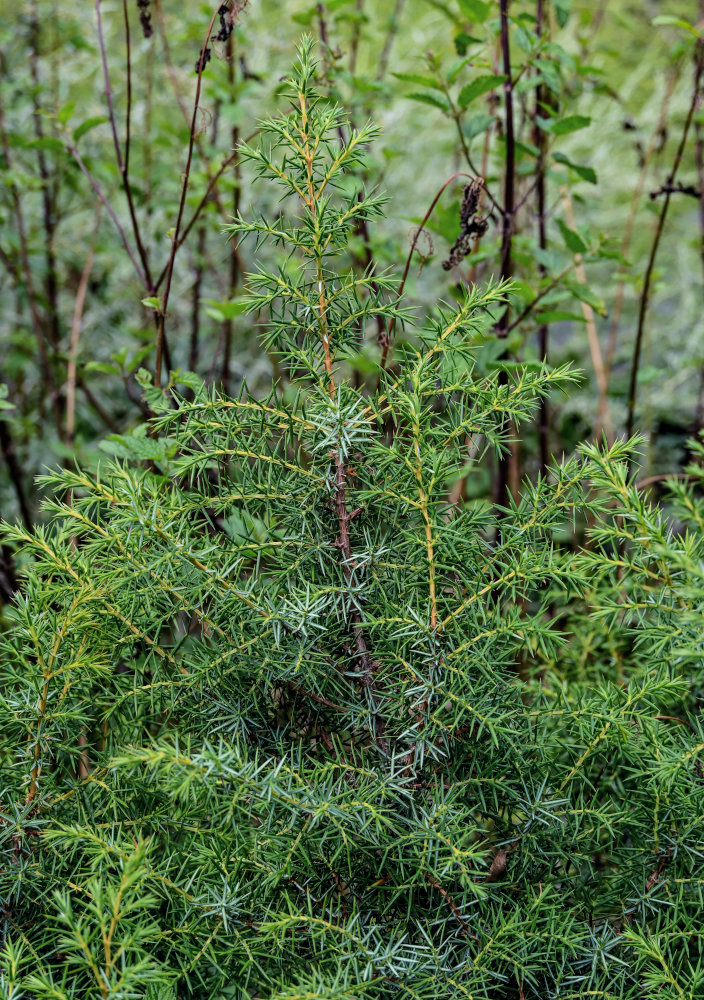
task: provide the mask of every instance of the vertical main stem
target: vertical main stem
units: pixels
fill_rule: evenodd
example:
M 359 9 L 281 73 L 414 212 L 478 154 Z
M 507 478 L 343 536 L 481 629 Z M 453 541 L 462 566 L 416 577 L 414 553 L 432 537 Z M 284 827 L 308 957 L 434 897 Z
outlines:
M 544 88 L 542 82 L 536 87 L 534 122 L 534 143 L 538 150 L 536 186 L 536 203 L 538 230 L 538 244 L 541 251 L 545 251 L 547 247 L 546 224 L 546 134 L 540 127 L 537 120 L 542 110 L 542 105 L 545 99 Z M 546 397 L 541 397 L 539 408 L 538 426 L 540 471 L 545 475 L 550 456 L 549 429 L 549 405 Z M 547 324 L 541 323 L 538 333 L 539 337 L 539 349 L 541 360 L 547 363 L 548 355 L 548 340 L 549 334 Z M 536 18 L 537 22 L 536 30 L 540 44 L 543 40 L 545 16 L 544 0 L 537 0 Z M 540 276 L 543 281 L 547 275 L 547 270 L 542 260 L 538 267 Z
M 505 103 L 505 167 L 504 190 L 501 224 L 501 257 L 500 276 L 503 281 L 511 278 L 513 273 L 512 244 L 515 210 L 515 139 L 513 109 L 513 83 L 511 70 L 508 14 L 509 8 L 509 0 L 499 0 L 501 47 L 503 73 L 506 78 L 503 86 Z M 500 506 L 505 505 L 508 497 L 508 489 L 511 461 L 511 453 L 499 457 L 494 496 L 495 503 Z M 509 325 L 509 305 L 507 304 L 495 328 L 497 337 L 503 339 L 507 338 Z M 499 375 L 499 385 L 508 385 L 508 374 L 502 370 Z
M 47 165 L 46 155 L 42 147 L 44 138 L 43 115 L 40 103 L 41 84 L 39 71 L 40 45 L 40 21 L 37 0 L 33 1 L 30 11 L 30 49 L 29 60 L 33 89 L 34 131 L 39 144 L 37 150 L 37 160 L 41 182 L 43 224 L 44 236 L 46 316 L 47 331 L 53 349 L 57 350 L 60 338 L 60 326 L 58 296 L 57 262 L 54 243 L 57 224 L 56 185 Z
M 313 222 L 315 235 L 315 262 L 318 293 L 318 327 L 323 353 L 324 368 L 328 379 L 328 391 L 332 400 L 337 394 L 327 314 L 328 305 L 323 260 L 323 252 L 320 241 L 320 223 L 317 217 L 317 210 L 313 163 L 317 144 L 311 148 L 309 129 L 310 122 L 305 93 L 299 93 L 299 103 L 301 114 L 300 132 L 306 168 L 307 195 L 303 200 Z M 335 472 L 334 501 L 338 527 L 337 546 L 342 554 L 342 571 L 348 584 L 352 583 L 355 567 L 355 560 L 349 530 L 349 525 L 356 512 L 350 512 L 347 501 L 347 484 L 349 471 L 340 447 L 334 450 Z M 361 613 L 356 607 L 351 607 L 350 614 L 354 636 L 357 659 L 360 669 L 362 684 L 370 693 L 376 729 L 375 738 L 379 747 L 384 750 L 386 746 L 382 721 L 376 710 L 376 697 L 374 675 L 374 665 L 368 646 Z
M 241 189 L 240 159 L 238 150 L 240 145 L 240 133 L 238 125 L 233 125 L 231 132 L 231 146 L 235 157 L 234 164 L 235 184 L 233 194 L 233 215 L 235 219 L 239 216 Z M 233 320 L 228 318 L 224 331 L 224 339 L 221 382 L 224 393 L 229 393 L 233 330 Z M 234 297 L 240 280 L 241 269 L 239 246 L 236 236 L 230 242 L 230 260 L 229 291 L 230 297 Z M 227 56 L 228 80 L 234 102 L 235 80 L 235 57 L 234 36 L 230 35 L 227 45 Z

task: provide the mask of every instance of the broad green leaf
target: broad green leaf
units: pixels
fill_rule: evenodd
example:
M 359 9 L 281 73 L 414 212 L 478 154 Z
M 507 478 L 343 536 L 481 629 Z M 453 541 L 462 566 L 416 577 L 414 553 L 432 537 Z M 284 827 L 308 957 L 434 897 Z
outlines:
M 462 58 L 455 61 L 455 62 L 448 71 L 445 78 L 447 84 L 450 85 L 454 83 L 461 70 L 472 61 L 468 58 Z
M 459 32 L 454 37 L 454 43 L 457 54 L 461 56 L 465 55 L 470 45 L 477 44 L 481 44 L 481 40 L 464 32 Z
M 592 308 L 596 312 L 603 317 L 607 315 L 607 312 L 604 301 L 594 292 L 586 286 L 576 281 L 573 280 L 564 282 L 574 296 Z
M 57 119 L 59 123 L 66 124 L 74 114 L 76 107 L 75 101 L 70 101 L 63 106 L 57 113 Z
M 550 131 L 555 135 L 561 135 L 570 133 L 588 127 L 591 123 L 591 117 L 580 115 L 571 115 L 561 119 L 556 120 L 552 123 Z
M 562 220 L 558 219 L 557 223 L 566 246 L 573 254 L 585 254 L 588 248 L 586 244 L 578 232 L 568 227 Z
M 663 373 L 661 368 L 653 365 L 647 365 L 638 371 L 638 384 L 648 384 L 656 380 L 661 377 Z
M 139 461 L 163 461 L 168 455 L 170 450 L 166 439 L 156 439 L 148 437 L 137 436 L 136 434 L 122 435 L 108 435 L 106 439 L 99 444 L 100 449 L 117 457 L 135 459 Z
M 8 386 L 4 383 L 0 383 L 0 410 L 9 410 L 14 409 L 14 404 L 10 403 L 8 399 L 9 393 Z
M 514 39 L 517 46 L 525 52 L 530 53 L 536 46 L 538 42 L 537 36 L 534 32 L 527 29 L 524 25 L 516 24 L 514 30 Z
M 535 319 L 538 324 L 547 324 L 551 323 L 572 321 L 579 322 L 585 322 L 585 318 L 582 314 L 561 310 L 547 310 L 535 314 Z
M 56 137 L 45 136 L 30 141 L 25 144 L 25 149 L 45 149 L 59 152 L 63 152 L 65 148 L 63 142 Z
M 463 124 L 462 129 L 463 133 L 469 138 L 473 138 L 478 135 L 484 132 L 491 127 L 495 120 L 495 117 L 485 112 L 470 116 Z
M 552 154 L 555 161 L 568 167 L 584 180 L 593 184 L 597 184 L 597 175 L 593 168 L 577 164 L 564 154 L 560 152 L 556 152 Z
M 483 22 L 488 18 L 491 8 L 490 4 L 484 0 L 458 0 L 461 13 L 471 22 Z
M 463 108 L 467 107 L 473 100 L 504 83 L 507 78 L 505 75 L 496 75 L 490 74 L 480 76 L 463 87 L 458 96 L 458 103 Z
M 571 0 L 553 0 L 553 4 L 556 18 L 560 27 L 564 27 L 568 19 L 571 12 Z
M 553 61 L 538 58 L 534 60 L 534 66 L 539 72 L 542 79 L 553 93 L 559 93 L 561 83 L 558 69 Z
M 120 374 L 120 368 L 118 365 L 106 362 L 90 361 L 84 365 L 84 371 L 93 371 L 100 372 L 104 374 Z
M 241 300 L 224 301 L 206 300 L 208 307 L 205 311 L 210 317 L 221 321 L 228 320 L 247 312 L 248 306 L 246 302 Z
M 669 15 L 660 15 L 652 19 L 651 23 L 656 26 L 676 26 L 686 31 L 697 38 L 701 37 L 701 31 L 684 19 Z

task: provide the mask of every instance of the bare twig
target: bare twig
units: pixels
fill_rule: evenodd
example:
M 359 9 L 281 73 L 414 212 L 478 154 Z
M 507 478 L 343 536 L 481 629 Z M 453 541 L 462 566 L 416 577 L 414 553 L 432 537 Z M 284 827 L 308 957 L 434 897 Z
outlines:
M 120 237 L 122 244 L 145 291 L 149 292 L 151 287 L 133 250 L 130 245 L 125 232 L 110 202 L 98 181 L 91 173 L 84 162 L 75 144 L 69 140 L 67 147 L 82 172 L 89 182 L 94 191 L 104 206 Z
M 178 210 L 164 282 L 164 290 L 157 319 L 156 352 L 154 383 L 158 387 L 161 383 L 161 374 L 164 345 L 165 324 L 176 255 L 179 247 L 179 239 L 188 189 L 197 129 L 198 112 L 202 87 L 202 80 L 206 53 L 214 25 L 221 5 L 218 3 L 214 10 L 202 45 L 198 62 L 197 82 L 190 127 L 188 149 Z
M 212 177 L 200 201 L 196 207 L 190 220 L 183 228 L 177 243 L 177 251 L 183 245 L 194 225 L 195 225 L 214 192 L 217 182 L 231 164 L 237 160 L 239 150 L 235 150 L 234 152 L 227 156 L 217 171 Z M 156 280 L 155 285 L 156 292 L 161 286 L 166 276 L 168 268 L 168 262 Z
M 46 337 L 44 322 L 40 314 L 30 261 L 27 234 L 20 195 L 16 183 L 12 180 L 10 190 L 14 211 L 17 236 L 19 244 L 21 268 L 32 326 L 37 341 L 43 393 L 50 396 L 54 411 L 57 433 L 60 438 L 62 430 L 62 420 L 61 405 L 56 388 Z M 0 99 L 0 142 L 7 171 L 11 166 L 12 160 L 6 127 L 3 104 Z M 0 75 L 6 75 L 6 70 L 4 56 L 0 52 Z
M 34 129 L 38 142 L 37 159 L 42 186 L 42 206 L 45 260 L 46 327 L 53 349 L 57 349 L 60 337 L 60 327 L 58 297 L 57 265 L 54 241 L 58 220 L 54 184 L 48 168 L 45 152 L 42 146 L 44 137 L 43 118 L 39 95 L 41 91 L 39 68 L 40 44 L 40 22 L 37 0 L 33 1 L 30 11 L 30 37 L 29 60 L 30 72 L 33 84 L 32 93 Z
M 626 429 L 627 437 L 631 437 L 634 431 L 635 413 L 637 401 L 638 375 L 653 274 L 656 258 L 663 232 L 672 195 L 667 191 L 662 205 L 652 243 L 640 299 L 638 319 L 631 366 L 628 400 L 628 411 Z M 667 185 L 674 185 L 684 153 L 689 132 L 699 97 L 704 57 L 704 43 L 700 38 L 697 42 L 697 50 L 693 94 L 671 171 L 667 179 Z
M 634 189 L 621 243 L 620 250 L 621 256 L 626 260 L 629 255 L 636 217 L 644 189 L 647 173 L 660 141 L 667 119 L 670 102 L 680 75 L 680 69 L 678 64 L 668 76 L 657 121 L 647 147 L 642 157 L 638 180 Z M 616 294 L 611 312 L 611 322 L 605 360 L 607 386 L 614 358 L 625 292 L 625 283 L 624 278 L 628 264 L 621 262 L 618 269 Z
M 117 129 L 103 28 L 101 10 L 101 0 L 95 0 L 98 39 L 105 89 L 105 94 L 116 159 L 128 207 L 133 233 L 144 275 L 144 283 L 150 296 L 154 291 L 147 254 L 142 240 L 129 181 L 129 159 L 130 149 L 132 92 L 131 87 L 131 50 L 127 1 L 123 0 L 123 8 L 126 36 L 127 117 L 125 153 L 123 157 Z
M 446 180 L 438 190 L 414 234 L 406 260 L 402 277 L 397 294 L 397 300 L 401 300 L 409 272 L 413 257 L 420 237 L 444 191 L 453 181 L 460 177 L 465 177 L 475 180 L 469 173 L 459 171 L 453 174 Z M 392 318 L 388 320 L 386 336 L 381 342 L 382 352 L 380 363 L 380 374 L 385 370 L 389 361 L 389 353 L 396 321 Z
M 6 463 L 23 523 L 28 531 L 32 531 L 32 518 L 27 498 L 22 481 L 22 473 L 18 462 L 10 427 L 7 421 L 0 419 L 0 450 Z

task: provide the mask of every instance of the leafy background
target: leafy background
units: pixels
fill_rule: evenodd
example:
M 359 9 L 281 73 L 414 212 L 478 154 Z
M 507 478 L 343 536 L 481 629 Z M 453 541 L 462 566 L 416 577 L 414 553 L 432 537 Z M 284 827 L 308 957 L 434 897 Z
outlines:
M 140 392 L 133 379 L 140 366 L 154 367 L 153 315 L 104 206 L 96 227 L 97 197 L 66 146 L 73 142 L 133 244 L 106 112 L 95 8 L 61 3 L 9 8 L 2 24 L 4 171 L 0 203 L 2 266 L 0 273 L 0 368 L 12 407 L 4 415 L 29 516 L 37 516 L 33 477 L 44 468 L 73 458 L 95 462 L 97 440 L 140 419 Z M 272 101 L 300 32 L 324 33 L 329 92 L 344 103 L 356 121 L 372 116 L 384 130 L 364 181 L 388 194 L 387 221 L 372 226 L 368 243 L 377 266 L 401 269 L 411 236 L 441 184 L 463 164 L 455 123 L 436 105 L 447 100 L 440 90 L 411 81 L 455 72 L 454 100 L 472 79 L 498 70 L 493 6 L 475 2 L 329 0 L 324 5 L 252 3 L 240 14 L 231 41 L 213 45 L 213 56 L 204 73 L 196 152 L 185 218 L 198 206 L 212 176 Z M 697 14 L 674 3 L 570 2 L 547 4 L 554 44 L 549 55 L 563 118 L 589 117 L 589 126 L 557 135 L 551 151 L 577 165 L 575 171 L 549 157 L 547 244 L 558 269 L 571 262 L 559 225 L 566 223 L 559 188 L 567 183 L 576 227 L 588 245 L 620 249 L 645 149 L 654 146 L 636 209 L 627 267 L 592 254 L 585 265 L 590 300 L 604 308 L 595 319 L 602 352 L 606 353 L 621 283 L 623 306 L 608 393 L 614 434 L 622 430 L 638 299 L 659 205 L 648 197 L 667 177 L 689 102 L 692 83 L 692 34 L 679 26 L 651 21 Z M 162 1 L 150 9 L 152 36 L 142 37 L 136 5 L 129 3 L 132 89 L 131 182 L 136 213 L 155 275 L 167 260 L 182 181 L 196 74 L 193 70 L 211 11 L 206 5 L 173 5 Z M 193 368 L 213 382 L 257 384 L 271 377 L 271 360 L 260 351 L 256 326 L 229 305 L 244 287 L 221 231 L 235 209 L 268 211 L 267 193 L 253 189 L 248 167 L 229 165 L 177 257 L 168 320 L 174 368 Z M 638 426 L 649 438 L 644 463 L 648 475 L 678 469 L 696 420 L 702 361 L 700 233 L 696 198 L 675 196 L 658 256 L 640 376 Z M 421 239 L 408 284 L 421 314 L 468 276 L 482 280 L 498 272 L 498 220 L 495 215 L 473 270 L 445 273 L 439 265 L 456 235 L 461 178 L 446 190 Z M 577 315 L 577 321 L 558 319 L 550 330 L 553 361 L 574 359 L 586 376 L 579 390 L 554 402 L 552 447 L 557 454 L 597 431 L 594 371 L 579 300 L 559 289 L 550 311 Z M 126 113 L 125 33 L 121 3 L 101 3 L 100 10 L 119 138 L 124 145 Z M 503 152 L 499 126 L 487 114 L 492 93 L 475 96 L 462 119 L 472 157 L 481 162 L 487 119 L 492 130 L 487 183 L 499 194 Z M 94 246 L 78 348 L 75 438 L 67 441 L 65 390 L 71 329 L 80 277 Z M 529 203 L 519 219 L 517 276 L 529 298 L 536 285 L 535 214 Z M 528 65 L 535 55 L 533 3 L 513 4 L 513 62 Z M 535 325 L 530 316 L 517 330 L 510 348 L 523 359 L 537 356 Z M 40 374 L 36 326 L 48 344 L 57 402 L 54 407 Z M 4 461 L 0 475 L 2 509 L 10 517 L 18 513 L 18 490 Z M 679 178 L 696 186 L 695 135 L 691 132 Z M 530 179 L 535 159 L 519 152 L 518 172 Z M 24 222 L 27 266 L 22 267 L 17 205 Z M 252 268 L 251 249 L 239 250 L 238 272 Z M 530 89 L 517 100 L 519 118 L 529 111 Z M 200 340 L 197 358 L 189 348 L 194 327 Z M 54 270 L 55 292 L 48 292 L 48 270 Z M 467 65 L 456 67 L 466 44 Z

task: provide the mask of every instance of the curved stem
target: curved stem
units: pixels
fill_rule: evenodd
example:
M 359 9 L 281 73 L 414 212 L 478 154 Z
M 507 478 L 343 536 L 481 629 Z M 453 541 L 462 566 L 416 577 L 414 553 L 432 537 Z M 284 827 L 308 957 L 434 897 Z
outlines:
M 157 322 L 155 374 L 154 378 L 155 386 L 159 387 L 161 383 L 161 374 L 165 332 L 165 322 L 176 256 L 179 246 L 179 238 L 186 201 L 197 128 L 197 120 L 201 91 L 206 49 L 221 5 L 218 3 L 213 12 L 200 52 L 196 90 L 191 121 L 188 150 L 178 211 L 165 278 L 164 291 Z
M 144 274 L 144 283 L 150 295 L 154 292 L 147 254 L 142 240 L 129 181 L 129 157 L 131 130 L 131 105 L 132 99 L 131 76 L 131 51 L 128 14 L 125 0 L 123 0 L 123 8 L 126 32 L 127 117 L 127 134 L 124 158 L 117 131 L 117 124 L 115 115 L 103 29 L 101 9 L 101 0 L 95 0 L 98 37 L 108 113 L 116 159 L 127 203 L 134 237 Z
M 443 193 L 450 184 L 459 177 L 466 177 L 473 180 L 477 179 L 473 175 L 461 171 L 452 174 L 442 185 L 438 190 L 433 199 L 413 237 L 410 249 L 406 259 L 404 270 L 397 294 L 397 301 L 401 299 L 409 273 L 412 260 L 419 238 Z M 395 326 L 395 319 L 389 319 L 385 338 L 382 347 L 382 354 L 380 362 L 380 373 L 386 370 L 389 357 L 389 351 Z

